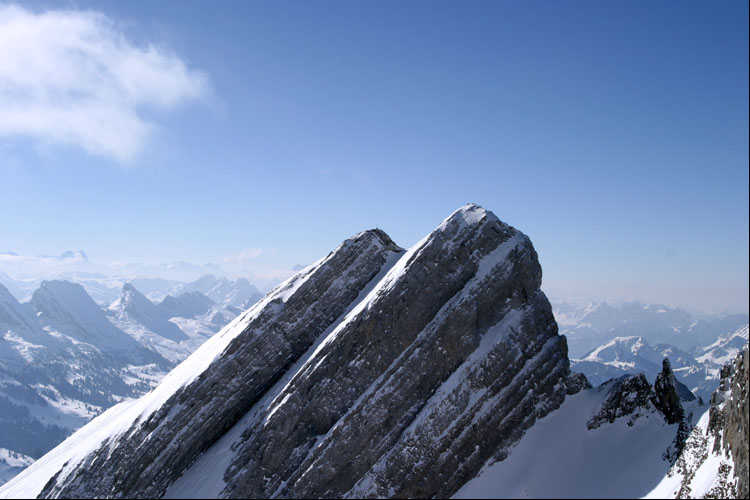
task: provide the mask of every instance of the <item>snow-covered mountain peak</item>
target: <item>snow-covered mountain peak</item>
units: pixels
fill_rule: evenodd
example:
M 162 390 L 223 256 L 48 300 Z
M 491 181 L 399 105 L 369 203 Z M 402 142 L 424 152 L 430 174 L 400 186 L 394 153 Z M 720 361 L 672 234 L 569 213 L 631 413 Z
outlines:
M 29 341 L 36 343 L 51 339 L 41 331 L 31 308 L 28 304 L 19 303 L 15 297 L 11 294 L 7 288 L 0 284 L 0 339 L 7 332 L 13 331 L 17 335 Z
M 485 218 L 489 219 L 495 222 L 499 221 L 495 214 L 474 203 L 467 203 L 467 204 L 459 208 L 446 218 L 438 227 L 436 231 L 441 231 L 457 224 L 461 225 L 476 226 L 480 224 Z
M 330 256 L 346 250 L 352 245 L 364 245 L 368 247 L 380 249 L 390 248 L 402 250 L 398 245 L 396 245 L 387 233 L 381 229 L 376 228 L 359 232 L 346 239 L 328 255 Z M 301 271 L 310 268 L 316 264 L 309 266 L 303 267 Z
M 151 332 L 173 341 L 177 342 L 188 339 L 178 326 L 168 321 L 168 318 L 160 307 L 154 304 L 131 284 L 126 282 L 122 289 L 122 295 L 110 305 L 109 309 L 115 316 L 125 330 L 133 330 L 132 325 L 141 325 Z
M 33 295 L 30 303 L 35 309 L 40 322 L 48 331 L 55 331 L 77 341 L 84 342 L 102 351 L 137 364 L 160 363 L 166 362 L 163 358 L 137 343 L 134 339 L 108 321 L 104 311 L 94 302 L 81 285 L 61 280 L 54 281 L 43 281 Z
M 201 292 L 195 291 L 182 293 L 176 296 L 167 295 L 157 306 L 165 318 L 171 318 L 176 317 L 189 318 L 194 318 L 208 312 L 211 308 L 215 306 L 215 302 Z
M 732 332 L 722 336 L 709 346 L 697 348 L 694 352 L 698 361 L 718 366 L 723 365 L 733 359 L 748 342 L 748 334 L 749 328 L 747 324 Z
M 628 353 L 631 355 L 636 355 L 649 344 L 641 337 L 637 336 L 625 336 L 623 337 L 616 337 L 603 345 L 596 348 L 581 359 L 585 361 L 598 362 L 605 362 L 624 361 L 623 358 L 628 358 L 632 356 L 623 356 L 624 353 Z
M 94 302 L 81 285 L 63 280 L 54 280 L 52 281 L 42 281 L 39 288 L 33 294 L 30 303 L 34 306 L 40 317 L 54 319 L 56 323 L 66 324 L 79 323 L 91 332 L 97 332 L 105 336 L 111 333 L 112 327 L 106 320 L 100 307 Z
M 243 278 L 239 278 L 233 281 L 225 277 L 218 277 L 212 274 L 207 274 L 192 282 L 180 284 L 172 289 L 169 294 L 175 296 L 185 293 L 197 291 L 207 296 L 217 304 L 223 307 L 233 307 L 238 308 L 249 302 L 253 303 L 260 299 L 262 295 L 256 287 Z
M 122 288 L 121 296 L 112 303 L 109 310 L 135 310 L 139 308 L 147 308 L 154 305 L 130 283 L 125 283 Z

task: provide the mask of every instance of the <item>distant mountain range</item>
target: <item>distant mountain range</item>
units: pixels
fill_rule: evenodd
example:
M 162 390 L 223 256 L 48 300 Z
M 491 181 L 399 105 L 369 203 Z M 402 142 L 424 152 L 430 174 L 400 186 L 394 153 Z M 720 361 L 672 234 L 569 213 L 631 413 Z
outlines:
M 233 280 L 208 275 L 189 283 L 141 279 L 142 284 L 151 284 L 150 294 L 163 297 L 155 304 L 131 283 L 124 283 L 117 298 L 105 305 L 97 304 L 81 284 L 62 280 L 42 281 L 25 302 L 19 302 L 0 281 L 0 483 L 4 482 L 96 415 L 118 402 L 147 392 L 173 367 L 260 297 L 259 291 L 244 279 Z M 1 278 L 12 285 L 18 282 Z
M 698 346 L 688 352 L 668 344 L 660 344 L 653 346 L 643 337 L 616 337 L 596 348 L 579 359 L 571 359 L 572 370 L 585 374 L 589 381 L 596 386 L 612 378 L 616 378 L 626 374 L 634 374 L 643 373 L 649 381 L 654 381 L 661 368 L 662 361 L 666 356 L 670 359 L 675 376 L 696 395 L 707 401 L 718 384 L 720 370 L 723 365 L 735 357 L 742 347 L 748 344 L 748 324 L 735 331 L 722 335 L 714 342 L 707 346 Z
M 641 337 L 651 344 L 668 344 L 684 351 L 690 351 L 699 346 L 708 346 L 721 336 L 735 331 L 748 323 L 748 314 L 729 314 L 694 320 L 690 314 L 681 309 L 658 305 L 629 302 L 613 305 L 603 302 L 583 306 L 569 303 L 554 303 L 553 308 L 560 332 L 567 337 L 571 358 L 581 358 L 594 349 L 618 337 Z
M 130 284 L 136 288 L 151 301 L 160 301 L 169 295 L 174 296 L 193 291 L 200 292 L 222 307 L 234 308 L 237 313 L 258 300 L 262 295 L 261 291 L 244 278 L 231 279 L 213 274 L 205 274 L 193 281 L 180 281 L 171 279 L 118 276 L 113 277 L 100 274 L 76 271 L 57 273 L 56 281 L 69 281 L 80 284 L 94 301 L 101 305 L 107 305 L 118 298 L 124 284 Z M 40 286 L 43 279 L 38 277 L 27 277 L 23 279 L 15 279 L 0 271 L 0 282 L 20 301 L 27 301 Z

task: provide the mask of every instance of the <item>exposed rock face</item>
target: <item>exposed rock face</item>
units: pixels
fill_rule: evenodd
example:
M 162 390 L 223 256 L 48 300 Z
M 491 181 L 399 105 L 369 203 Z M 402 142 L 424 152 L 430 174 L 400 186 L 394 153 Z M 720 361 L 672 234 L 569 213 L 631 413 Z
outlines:
M 655 406 L 664 416 L 667 423 L 671 424 L 679 422 L 684 419 L 684 411 L 680 401 L 676 387 L 676 382 L 668 358 L 664 358 L 662 365 L 662 371 L 657 377 L 654 386 L 654 394 L 653 401 Z
M 748 484 L 749 480 L 748 471 L 750 465 L 748 461 L 748 448 L 750 444 L 748 435 L 750 422 L 748 416 L 749 412 L 748 393 L 748 347 L 738 354 L 734 361 L 727 364 L 722 368 L 719 386 L 712 396 L 708 428 L 715 438 L 713 452 L 718 453 L 723 450 L 726 454 L 730 454 L 734 463 L 734 472 L 737 478 L 736 488 L 737 498 L 748 498 L 749 491 Z
M 598 413 L 592 417 L 587 424 L 588 429 L 595 429 L 606 423 L 612 423 L 618 418 L 628 416 L 627 425 L 632 426 L 639 417 L 650 414 L 660 415 L 668 425 L 678 424 L 677 432 L 672 443 L 663 454 L 663 459 L 673 464 L 677 459 L 690 432 L 692 417 L 692 413 L 686 414 L 681 402 L 684 398 L 680 398 L 678 382 L 673 375 L 668 358 L 664 358 L 662 363 L 663 369 L 657 377 L 653 389 L 649 384 L 643 373 L 636 375 L 627 375 L 609 381 L 601 385 L 598 390 L 608 390 L 608 396 Z M 693 395 L 683 386 L 684 390 L 691 396 Z
M 224 351 L 221 362 L 213 363 L 193 383 L 176 393 L 145 421 L 135 423 L 126 435 L 94 453 L 61 485 L 50 484 L 44 495 L 75 497 L 97 497 L 120 496 L 157 497 L 162 495 L 169 484 L 205 449 L 232 426 L 283 373 L 346 308 L 386 262 L 390 253 L 402 251 L 381 231 L 368 231 L 346 241 L 321 264 L 308 272 L 306 279 L 286 301 L 279 297 L 269 301 Z M 101 456 L 109 456 L 106 462 L 98 460 Z
M 83 458 L 70 454 L 66 466 L 58 454 L 57 474 L 48 481 L 40 495 L 50 497 L 159 497 L 192 478 L 203 478 L 206 471 L 224 476 L 217 490 L 200 494 L 234 497 L 331 497 L 353 496 L 448 497 L 491 459 L 503 460 L 525 430 L 587 384 L 585 378 L 570 373 L 565 337 L 559 336 L 550 305 L 541 290 L 541 268 L 530 239 L 480 207 L 469 204 L 448 217 L 434 232 L 405 253 L 380 230 L 361 233 L 269 294 L 263 300 L 205 344 L 165 379 L 161 386 L 137 403 L 138 411 L 124 431 L 112 432 L 106 441 Z M 210 456 L 221 437 L 225 461 L 195 461 L 203 455 Z M 17 482 L 43 479 L 32 470 Z M 190 365 L 206 364 L 194 376 L 186 373 Z M 91 424 L 106 425 L 107 414 Z
M 402 497 L 449 496 L 497 451 L 511 444 L 538 418 L 561 404 L 570 372 L 564 338 L 559 337 L 549 303 L 540 290 L 541 270 L 529 239 L 493 216 L 472 209 L 448 219 L 405 259 L 403 274 L 381 289 L 359 313 L 336 332 L 336 340 L 325 345 L 319 355 L 327 363 L 307 366 L 277 398 L 285 404 L 270 407 L 258 425 L 250 428 L 227 475 L 226 496 L 281 497 L 398 496 Z
M 657 377 L 653 389 L 650 385 L 644 374 L 632 375 L 626 375 L 607 381 L 597 389 L 608 391 L 608 396 L 600 410 L 587 424 L 588 429 L 594 429 L 605 423 L 612 423 L 618 418 L 630 415 L 628 425 L 632 425 L 641 415 L 647 412 L 658 412 L 669 425 L 679 423 L 686 428 L 681 433 L 687 432 L 689 426 L 681 400 L 691 401 L 696 398 L 681 384 L 676 380 L 671 369 L 669 359 L 664 357 L 662 364 L 662 370 Z M 681 389 L 687 392 L 690 397 L 679 397 Z M 680 438 L 678 433 L 677 447 L 684 437 Z
M 642 373 L 638 375 L 626 375 L 602 384 L 598 389 L 608 391 L 608 395 L 600 410 L 587 424 L 587 429 L 595 429 L 606 423 L 612 423 L 618 418 L 629 416 L 628 425 L 632 425 L 640 417 L 642 413 L 655 410 L 652 404 L 654 393 L 648 381 Z

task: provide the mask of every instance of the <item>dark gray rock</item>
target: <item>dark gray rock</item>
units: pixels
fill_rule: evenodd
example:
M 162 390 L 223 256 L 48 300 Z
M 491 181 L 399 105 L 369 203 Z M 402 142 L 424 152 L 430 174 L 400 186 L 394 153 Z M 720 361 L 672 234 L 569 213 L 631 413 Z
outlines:
M 598 390 L 607 391 L 608 395 L 601 408 L 587 423 L 587 428 L 591 430 L 599 427 L 605 423 L 612 423 L 619 418 L 629 416 L 628 425 L 632 425 L 644 412 L 650 412 L 654 410 L 652 403 L 654 393 L 648 381 L 642 373 L 637 375 L 624 375 L 617 379 L 613 379 L 601 385 Z
M 672 424 L 680 422 L 684 419 L 685 415 L 684 410 L 680 402 L 680 398 L 677 392 L 674 376 L 668 358 L 664 358 L 662 365 L 662 371 L 657 377 L 654 386 L 654 392 L 653 401 L 654 405 L 664 416 L 667 423 Z
M 748 369 L 748 350 L 747 345 L 744 350 L 740 352 L 733 362 L 728 363 L 722 368 L 719 386 L 712 396 L 708 429 L 715 437 L 713 452 L 718 453 L 723 449 L 731 454 L 737 479 L 736 490 L 736 498 L 747 498 L 750 491 L 748 486 L 750 465 L 748 461 L 748 449 L 750 445 L 748 432 L 750 423 L 749 414 L 748 391 L 749 378 Z
M 68 471 L 50 479 L 41 494 L 48 497 L 158 497 L 222 436 L 233 430 L 232 462 L 224 470 L 224 497 L 449 497 L 489 460 L 503 460 L 533 422 L 559 407 L 567 395 L 589 386 L 584 376 L 571 374 L 565 338 L 559 335 L 549 302 L 541 291 L 541 267 L 529 238 L 476 205 L 467 205 L 455 213 L 405 255 L 381 230 L 368 231 L 348 240 L 321 262 L 301 272 L 292 288 L 274 290 L 238 321 L 245 327 L 198 377 L 174 393 L 158 409 L 108 441 Z
M 639 417 L 651 414 L 660 415 L 668 425 L 678 424 L 676 434 L 672 443 L 663 455 L 664 459 L 673 464 L 678 458 L 691 429 L 692 414 L 686 415 L 681 402 L 683 399 L 678 394 L 679 390 L 668 359 L 664 357 L 662 370 L 657 377 L 652 389 L 644 374 L 622 376 L 602 384 L 598 389 L 607 391 L 608 395 L 599 411 L 591 418 L 587 424 L 588 429 L 594 429 L 606 423 L 613 423 L 617 418 L 628 417 L 627 424 L 631 427 Z
M 259 425 L 245 431 L 245 442 L 225 477 L 228 484 L 224 494 L 229 497 L 287 497 L 394 496 L 414 497 L 449 496 L 477 472 L 486 460 L 515 443 L 535 420 L 561 405 L 570 375 L 564 338 L 559 337 L 549 303 L 540 290 L 541 269 L 529 238 L 489 214 L 481 215 L 477 206 L 449 218 L 414 252 L 395 286 L 383 288 L 338 334 L 319 354 L 327 363 L 302 371 L 277 398 L 285 403 L 270 409 Z
M 160 497 L 165 490 L 199 455 L 237 422 L 296 359 L 300 357 L 320 334 L 343 313 L 369 281 L 380 272 L 390 254 L 402 252 L 383 231 L 375 230 L 364 232 L 345 242 L 319 265 L 310 270 L 303 283 L 285 300 L 276 297 L 252 318 L 241 333 L 228 346 L 218 362 L 214 363 L 194 381 L 174 394 L 164 405 L 142 422 L 138 421 L 122 436 L 114 437 L 97 451 L 88 456 L 71 475 L 59 484 L 52 481 L 45 487 L 42 496 L 69 497 Z

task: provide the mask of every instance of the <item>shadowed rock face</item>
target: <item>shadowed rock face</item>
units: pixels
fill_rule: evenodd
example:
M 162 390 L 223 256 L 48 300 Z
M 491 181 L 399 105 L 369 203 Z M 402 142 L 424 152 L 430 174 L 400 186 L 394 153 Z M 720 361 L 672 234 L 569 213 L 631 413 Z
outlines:
M 652 402 L 654 398 L 654 393 L 648 381 L 642 373 L 637 375 L 625 375 L 619 378 L 608 381 L 601 385 L 598 390 L 606 390 L 609 395 L 598 412 L 587 423 L 588 430 L 595 429 L 606 423 L 612 423 L 620 417 L 630 416 L 627 424 L 631 425 L 640 417 L 642 413 L 654 410 Z
M 326 344 L 317 357 L 326 360 L 325 364 L 307 366 L 278 397 L 284 404 L 270 408 L 259 424 L 245 431 L 245 441 L 227 474 L 226 496 L 335 497 L 346 495 L 444 496 L 453 492 L 501 447 L 509 446 L 539 417 L 562 402 L 569 370 L 564 339 L 558 336 L 548 301 L 539 290 L 542 272 L 529 239 L 491 214 L 479 214 L 477 209 L 452 216 L 407 258 L 402 276 L 376 293 L 371 302 L 336 333 L 335 341 Z
M 402 252 L 383 231 L 368 231 L 346 241 L 321 264 L 308 272 L 309 276 L 285 302 L 280 297 L 272 300 L 249 322 L 243 332 L 230 343 L 219 361 L 214 363 L 195 381 L 175 394 L 144 422 L 134 424 L 128 432 L 91 455 L 61 484 L 50 483 L 42 495 L 70 497 L 157 497 L 162 495 L 169 484 L 176 479 L 197 456 L 237 422 L 252 405 L 347 307 L 365 286 L 380 270 L 391 252 Z
M 679 422 L 684 419 L 684 411 L 679 398 L 676 387 L 676 381 L 673 374 L 669 360 L 665 357 L 662 364 L 662 370 L 655 380 L 653 404 L 664 416 L 667 423 L 671 424 Z
M 542 271 L 529 238 L 476 205 L 466 205 L 405 254 L 381 231 L 362 232 L 248 311 L 245 328 L 199 377 L 181 388 L 149 416 L 86 457 L 79 465 L 50 481 L 41 495 L 72 497 L 159 497 L 179 476 L 192 474 L 190 467 L 199 456 L 235 425 L 231 459 L 223 470 L 225 497 L 331 497 L 352 496 L 445 497 L 453 493 L 491 458 L 502 460 L 527 429 L 587 383 L 570 372 L 565 339 L 559 336 L 549 303 L 540 289 Z
M 714 443 L 714 452 L 720 452 L 721 448 L 730 453 L 734 463 L 734 470 L 737 478 L 736 487 L 736 498 L 748 498 L 750 480 L 749 476 L 750 464 L 748 460 L 748 449 L 750 445 L 749 432 L 750 425 L 749 414 L 750 405 L 748 398 L 749 370 L 748 349 L 746 346 L 732 362 L 726 364 L 721 370 L 721 377 L 719 386 L 712 396 L 708 429 L 717 438 Z

